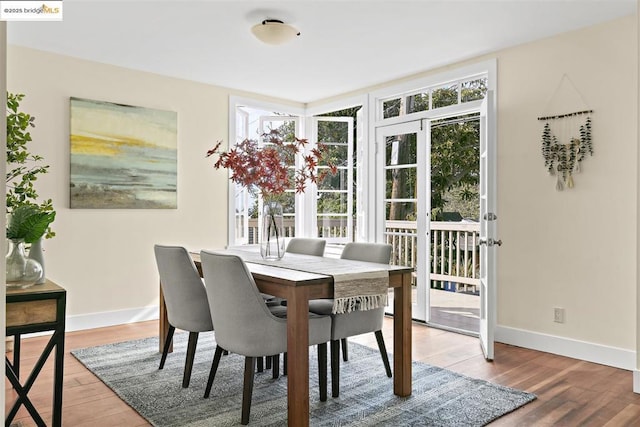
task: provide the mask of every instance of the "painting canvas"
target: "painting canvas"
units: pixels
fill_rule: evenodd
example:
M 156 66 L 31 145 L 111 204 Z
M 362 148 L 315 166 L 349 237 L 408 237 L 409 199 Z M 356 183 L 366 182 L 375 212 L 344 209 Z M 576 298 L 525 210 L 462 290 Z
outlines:
M 70 174 L 70 208 L 149 209 L 177 209 L 177 112 L 167 111 L 71 97 L 70 118 L 71 169 Z

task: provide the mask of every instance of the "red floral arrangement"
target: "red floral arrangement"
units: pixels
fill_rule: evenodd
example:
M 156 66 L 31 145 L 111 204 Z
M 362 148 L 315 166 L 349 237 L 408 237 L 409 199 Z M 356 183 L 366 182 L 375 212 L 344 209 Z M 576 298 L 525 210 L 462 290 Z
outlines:
M 286 190 L 295 188 L 296 193 L 303 193 L 308 182 L 316 183 L 320 181 L 330 172 L 334 176 L 337 172 L 337 167 L 325 157 L 327 148 L 321 144 L 305 153 L 308 140 L 295 137 L 295 142 L 285 142 L 279 130 L 275 129 L 262 135 L 263 145 L 259 144 L 258 140 L 246 139 L 238 143 L 232 148 L 225 152 L 220 150 L 221 141 L 217 142 L 216 146 L 208 151 L 206 158 L 218 153 L 218 158 L 214 165 L 216 169 L 223 167 L 232 171 L 231 180 L 245 187 L 254 194 L 259 191 L 263 198 L 268 199 L 283 194 Z M 299 153 L 303 153 L 303 165 L 295 170 L 294 179 L 291 179 L 291 166 L 295 166 L 295 160 Z M 318 164 L 324 159 L 327 167 L 320 169 Z

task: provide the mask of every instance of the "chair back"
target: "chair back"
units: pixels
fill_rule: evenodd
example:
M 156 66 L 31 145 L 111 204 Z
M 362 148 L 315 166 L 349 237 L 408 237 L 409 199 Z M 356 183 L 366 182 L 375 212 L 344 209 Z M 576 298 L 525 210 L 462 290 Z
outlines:
M 207 300 L 205 287 L 192 259 L 185 247 L 177 246 L 154 245 L 154 251 L 162 289 L 167 309 L 168 322 L 176 328 L 192 332 L 201 332 L 214 330 L 209 305 Z
M 317 238 L 291 238 L 288 244 L 285 252 L 318 256 L 323 256 L 326 244 L 326 240 Z
M 354 242 L 351 242 L 346 244 L 341 255 L 341 259 L 346 259 L 385 264 L 389 263 L 391 258 L 392 248 L 391 244 Z
M 241 355 L 253 357 L 278 354 L 286 351 L 286 319 L 277 318 L 271 314 L 260 293 L 250 272 L 241 258 L 235 255 L 225 254 L 208 251 L 201 251 L 201 259 L 204 279 L 213 321 L 216 326 L 216 342 L 224 349 Z

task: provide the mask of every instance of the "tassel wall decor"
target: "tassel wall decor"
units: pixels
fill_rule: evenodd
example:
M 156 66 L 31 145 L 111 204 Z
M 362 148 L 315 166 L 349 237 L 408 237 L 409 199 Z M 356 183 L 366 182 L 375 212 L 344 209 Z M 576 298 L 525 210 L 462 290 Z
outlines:
M 574 185 L 573 174 L 580 172 L 580 165 L 587 155 L 593 155 L 593 150 L 591 134 L 591 116 L 592 110 L 585 110 L 572 113 L 537 118 L 545 123 L 542 133 L 542 154 L 545 162 L 545 166 L 551 175 L 556 175 L 556 190 L 561 191 L 566 187 L 571 189 Z

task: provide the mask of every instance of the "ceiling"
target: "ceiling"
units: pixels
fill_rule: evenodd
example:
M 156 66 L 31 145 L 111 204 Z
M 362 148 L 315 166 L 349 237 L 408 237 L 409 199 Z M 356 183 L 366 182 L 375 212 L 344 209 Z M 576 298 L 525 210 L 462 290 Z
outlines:
M 63 22 L 8 22 L 8 43 L 148 72 L 253 92 L 305 103 L 380 83 L 508 47 L 636 13 L 636 0 L 370 0 L 224 1 L 220 0 L 178 1 L 138 0 L 64 0 Z M 279 19 L 297 27 L 302 35 L 287 45 L 274 46 L 262 44 L 251 34 L 250 27 L 266 18 Z

